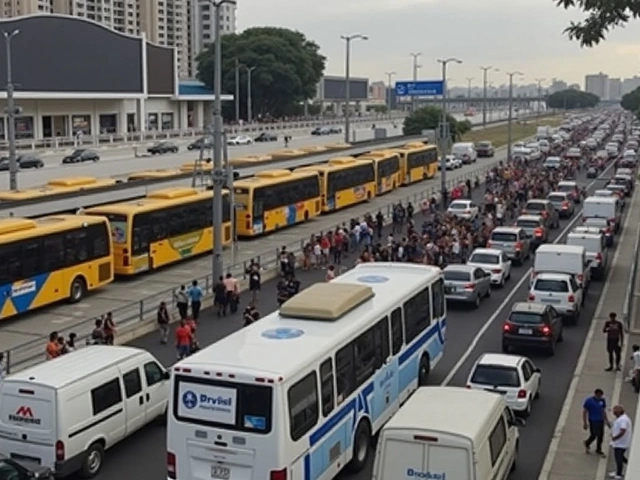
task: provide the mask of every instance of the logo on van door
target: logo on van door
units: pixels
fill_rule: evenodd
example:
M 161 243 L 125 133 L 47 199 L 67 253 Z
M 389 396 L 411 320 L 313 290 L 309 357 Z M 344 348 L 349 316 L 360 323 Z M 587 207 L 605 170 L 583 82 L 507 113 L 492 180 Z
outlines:
M 424 480 L 446 480 L 446 473 L 444 472 L 438 473 L 434 473 L 430 471 L 421 471 L 415 470 L 409 467 L 406 472 L 406 476 L 410 478 L 416 478 Z
M 30 425 L 41 425 L 41 419 L 34 416 L 33 412 L 31 407 L 22 406 L 17 409 L 16 414 L 9 414 L 8 419 L 13 422 Z

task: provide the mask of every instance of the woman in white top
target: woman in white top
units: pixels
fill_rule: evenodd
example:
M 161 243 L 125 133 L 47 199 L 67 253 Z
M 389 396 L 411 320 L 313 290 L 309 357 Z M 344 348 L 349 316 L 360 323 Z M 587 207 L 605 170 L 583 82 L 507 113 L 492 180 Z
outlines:
M 609 477 L 615 480 L 622 480 L 624 465 L 628 462 L 625 453 L 631 445 L 632 433 L 632 422 L 625 412 L 624 407 L 620 405 L 613 406 L 613 412 L 615 419 L 611 427 L 611 445 L 613 449 L 615 464 L 616 462 L 616 470 L 610 473 Z

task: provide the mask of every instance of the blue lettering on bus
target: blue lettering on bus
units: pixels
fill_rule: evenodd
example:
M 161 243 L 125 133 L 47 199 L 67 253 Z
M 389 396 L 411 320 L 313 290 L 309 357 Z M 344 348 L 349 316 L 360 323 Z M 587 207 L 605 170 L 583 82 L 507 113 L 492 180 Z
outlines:
M 406 476 L 410 478 L 416 478 L 424 480 L 446 480 L 446 472 L 436 473 L 428 471 L 423 471 L 415 470 L 409 467 L 406 472 Z
M 205 394 L 200 394 L 199 402 L 202 404 L 215 405 L 230 407 L 232 406 L 233 401 L 231 397 L 221 397 L 223 396 L 212 397 Z

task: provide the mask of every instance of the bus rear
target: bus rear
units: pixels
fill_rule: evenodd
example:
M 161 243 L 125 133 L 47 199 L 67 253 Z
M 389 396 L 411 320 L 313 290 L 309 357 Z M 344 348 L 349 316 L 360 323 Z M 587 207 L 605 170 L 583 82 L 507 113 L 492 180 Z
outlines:
M 176 366 L 173 371 L 167 435 L 167 478 L 171 480 L 251 480 L 261 478 L 272 480 L 287 480 L 287 469 L 280 466 L 282 453 L 279 447 L 284 441 L 283 426 L 287 420 L 279 412 L 284 412 L 284 400 L 280 394 L 282 390 L 278 379 L 256 376 L 252 373 L 230 373 L 221 368 L 200 365 Z

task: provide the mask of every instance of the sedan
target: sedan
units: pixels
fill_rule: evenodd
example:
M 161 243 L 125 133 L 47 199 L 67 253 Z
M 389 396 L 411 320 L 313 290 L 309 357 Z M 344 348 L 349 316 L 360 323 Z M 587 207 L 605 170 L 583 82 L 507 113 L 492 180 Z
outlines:
M 531 239 L 532 246 L 532 250 L 535 250 L 539 245 L 548 241 L 548 230 L 546 226 L 544 217 L 540 215 L 521 215 L 516 219 L 515 226 L 522 228 Z
M 518 302 L 513 305 L 508 318 L 503 324 L 502 341 L 502 351 L 509 354 L 513 349 L 524 347 L 543 348 L 552 356 L 555 352 L 556 344 L 563 341 L 563 325 L 562 318 L 552 306 L 540 303 L 526 302 Z
M 20 155 L 16 157 L 16 164 L 19 169 L 40 168 L 44 168 L 44 162 L 38 157 L 34 155 Z M 2 157 L 0 160 L 0 171 L 8 171 L 10 168 L 10 164 L 9 157 Z
M 254 140 L 250 137 L 246 135 L 238 135 L 240 136 L 233 137 L 227 140 L 227 144 L 236 146 L 243 145 L 250 145 L 254 143 Z
M 462 168 L 463 165 L 461 160 L 457 158 L 453 155 L 446 155 L 445 158 L 446 169 L 448 170 L 452 170 L 460 168 Z M 441 169 L 441 162 L 438 162 L 438 169 L 442 170 Z
M 475 219 L 479 214 L 479 208 L 473 201 L 469 200 L 455 200 L 451 202 L 446 212 L 457 217 L 469 220 Z
M 569 193 L 560 191 L 552 192 L 547 195 L 547 200 L 549 200 L 558 212 L 560 218 L 571 218 L 575 212 L 575 205 L 573 200 Z
M 511 262 L 505 253 L 501 250 L 488 248 L 476 248 L 472 253 L 467 261 L 467 265 L 480 268 L 490 275 L 491 284 L 504 287 L 506 281 L 510 279 L 511 275 Z
M 100 158 L 97 152 L 89 149 L 77 149 L 71 154 L 63 158 L 62 163 L 65 164 L 81 163 L 89 161 L 97 162 Z
M 448 265 L 443 271 L 445 295 L 446 300 L 452 302 L 469 303 L 478 308 L 483 298 L 488 298 L 491 294 L 490 275 L 480 268 L 467 265 L 457 264 Z
M 278 136 L 276 134 L 269 132 L 263 132 L 254 138 L 254 142 L 274 142 L 278 140 Z
M 159 142 L 152 146 L 147 149 L 147 152 L 153 155 L 160 154 L 172 153 L 176 153 L 180 150 L 178 146 L 171 142 Z
M 311 135 L 317 136 L 321 136 L 328 135 L 332 133 L 329 127 L 316 127 L 311 131 Z
M 203 138 L 199 138 L 193 142 L 188 145 L 187 148 L 190 151 L 195 150 L 206 149 L 210 149 L 214 146 L 213 145 L 209 139 Z

